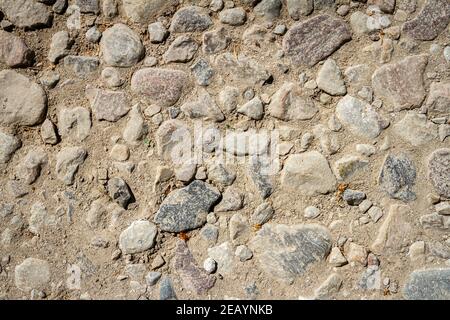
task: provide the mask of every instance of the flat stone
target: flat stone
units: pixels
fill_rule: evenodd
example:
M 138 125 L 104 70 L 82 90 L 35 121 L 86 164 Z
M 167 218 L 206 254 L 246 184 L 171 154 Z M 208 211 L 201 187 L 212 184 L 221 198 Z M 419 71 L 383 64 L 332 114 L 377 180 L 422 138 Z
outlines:
M 281 175 L 281 183 L 283 187 L 293 192 L 309 196 L 328 193 L 335 190 L 336 183 L 336 179 L 331 170 L 328 162 L 323 155 L 316 151 L 311 151 L 300 154 L 294 154 L 289 156 L 285 162 Z
M 404 248 L 406 248 L 412 243 L 414 238 L 417 234 L 414 227 L 412 212 L 410 206 L 395 204 L 390 206 L 389 211 L 378 231 L 374 242 L 371 244 L 370 249 L 374 254 L 380 255 L 389 252 L 395 253 Z
M 333 169 L 337 178 L 343 181 L 350 181 L 353 177 L 367 166 L 369 162 L 357 156 L 347 155 L 339 159 L 334 163 Z
M 81 107 L 75 107 L 77 108 L 68 109 L 64 108 L 59 111 L 58 116 L 58 131 L 60 135 L 63 139 L 68 138 L 80 142 L 86 139 L 89 135 L 91 127 L 91 121 L 90 112 L 88 109 Z
M 17 149 L 19 149 L 22 145 L 21 140 L 13 135 L 0 131 L 0 164 L 6 164 L 12 157 Z
M 84 163 L 84 161 L 87 156 L 87 152 L 84 148 L 78 147 L 65 147 L 59 152 L 56 157 L 56 172 L 58 179 L 68 186 L 74 184 L 74 177 L 79 168 L 80 165 Z
M 312 265 L 325 259 L 331 248 L 331 236 L 328 230 L 324 227 L 314 224 L 295 225 L 290 226 L 279 224 L 265 224 L 257 234 L 251 241 L 249 246 L 252 250 L 259 263 L 260 267 L 271 277 L 291 284 L 296 278 L 303 275 L 308 269 Z
M 171 232 L 178 232 L 195 229 L 200 227 L 206 223 L 206 216 L 210 211 L 214 205 L 220 198 L 220 192 L 213 187 L 201 181 L 195 180 L 186 187 L 173 191 L 165 198 L 155 216 L 154 222 L 158 224 L 161 230 Z
M 442 268 L 440 269 L 433 269 L 417 270 L 411 273 L 403 289 L 403 296 L 409 300 L 450 300 L 450 268 Z
M 108 66 L 123 67 L 131 67 L 141 60 L 144 56 L 145 50 L 140 39 L 139 35 L 127 26 L 123 24 L 118 23 L 104 31 L 100 43 L 100 48 L 102 53 L 103 59 Z
M 136 220 L 120 234 L 119 239 L 119 246 L 123 254 L 133 254 L 142 252 L 147 250 L 151 248 L 155 245 L 155 239 L 157 234 L 157 230 L 156 226 L 152 223 L 148 221 L 144 220 Z
M 172 62 L 182 62 L 182 63 L 190 61 L 193 57 L 197 51 L 199 46 L 193 38 L 183 35 L 176 38 L 171 44 L 163 56 L 165 61 L 169 63 Z
M 194 119 L 198 119 L 211 120 L 215 122 L 220 122 L 226 119 L 222 112 L 213 99 L 209 93 L 204 88 L 199 88 L 197 91 L 197 100 L 189 101 L 185 103 L 180 107 L 181 111 L 191 118 Z
M 249 85 L 263 84 L 272 77 L 270 72 L 262 64 L 257 61 L 242 54 L 239 54 L 236 58 L 230 51 L 219 55 L 215 58 L 214 62 L 217 70 L 222 72 L 230 77 L 232 83 L 234 82 Z
M 308 120 L 313 118 L 315 114 L 319 111 L 312 100 L 308 98 L 301 97 L 298 86 L 293 83 L 285 83 L 271 96 L 271 101 L 268 107 L 268 111 L 271 116 L 285 121 L 296 120 Z
M 227 241 L 219 245 L 209 248 L 208 249 L 208 256 L 217 262 L 217 271 L 221 274 L 228 274 L 232 272 L 234 268 L 234 251 L 231 243 Z
M 193 291 L 197 294 L 202 294 L 206 293 L 209 289 L 213 287 L 216 279 L 215 277 L 210 275 L 203 269 L 197 266 L 196 262 L 186 243 L 182 240 L 178 240 L 176 244 L 175 253 L 173 260 L 173 267 L 180 277 L 182 282 L 182 286 L 187 290 Z
M 91 13 L 98 14 L 100 10 L 99 4 L 99 0 L 76 0 L 75 3 L 80 9 L 80 12 L 83 13 Z
M 53 15 L 49 11 L 47 6 L 41 3 L 37 2 L 33 0 L 0 0 L 0 10 L 3 12 L 10 22 L 12 22 L 16 27 L 28 29 L 33 29 L 43 27 L 48 27 L 52 22 Z
M 206 10 L 200 7 L 196 6 L 188 6 L 180 9 L 174 14 L 169 30 L 174 33 L 199 32 L 204 31 L 210 27 L 213 23 Z
M 450 21 L 450 3 L 446 0 L 427 0 L 421 12 L 413 19 L 407 22 L 403 26 L 403 33 L 417 40 L 427 41 L 435 39 L 448 25 Z
M 347 259 L 344 256 L 341 251 L 338 247 L 333 247 L 331 250 L 328 260 L 329 264 L 330 264 L 335 267 L 339 267 L 344 265 L 348 263 Z
M 163 107 L 167 107 L 173 105 L 178 101 L 188 80 L 186 73 L 177 70 L 153 68 L 145 68 L 135 72 L 132 77 L 131 82 L 131 88 L 134 93 L 146 96 L 148 98 L 154 103 Z
M 0 72 L 0 96 L 0 124 L 8 125 L 32 126 L 40 123 L 44 120 L 47 110 L 47 97 L 43 89 L 37 84 L 32 81 L 28 78 L 12 70 L 4 70 Z
M 179 4 L 180 0 L 123 0 L 122 5 L 125 12 L 126 16 L 134 22 L 143 24 L 147 23 L 160 14 L 165 11 L 175 7 Z
M 390 154 L 385 158 L 378 180 L 380 186 L 391 198 L 406 201 L 412 201 L 416 199 L 416 194 L 412 191 L 415 184 L 416 176 L 416 170 L 413 162 L 404 153 L 397 156 Z
M 397 111 L 416 108 L 421 105 L 425 97 L 425 91 L 423 79 L 423 74 L 428 62 L 428 55 L 418 55 L 416 56 L 410 56 L 403 59 L 398 62 L 384 65 L 377 69 L 372 76 L 372 85 L 375 94 L 378 98 L 382 99 L 385 104 Z
M 345 95 L 338 103 L 336 107 L 336 116 L 345 128 L 349 129 L 353 134 L 370 139 L 373 139 L 379 136 L 382 130 L 388 125 L 387 121 L 383 118 L 366 102 L 353 97 L 349 95 Z
M 262 102 L 259 97 L 254 98 L 238 108 L 236 112 L 243 114 L 247 116 L 251 119 L 257 120 L 261 120 L 263 118 L 264 112 L 264 108 Z
M 214 212 L 224 212 L 235 211 L 239 210 L 243 207 L 244 201 L 244 194 L 240 192 L 238 188 L 232 187 L 228 187 L 222 195 L 222 199 L 220 203 L 214 207 Z
M 450 117 L 450 82 L 433 82 L 430 86 L 430 92 L 426 101 L 423 107 L 429 116 L 435 117 L 438 116 L 445 116 Z
M 344 21 L 338 18 L 323 14 L 314 17 L 296 24 L 288 30 L 283 39 L 283 49 L 287 55 L 291 57 L 293 64 L 298 65 L 306 65 L 312 67 L 320 61 L 328 57 L 346 42 L 352 39 L 350 29 Z
M 230 43 L 231 39 L 228 35 L 225 28 L 220 27 L 216 30 L 211 31 L 203 33 L 203 42 L 202 49 L 205 54 L 214 54 L 226 49 Z
M 262 225 L 266 223 L 272 218 L 274 214 L 274 210 L 272 206 L 268 202 L 264 202 L 258 206 L 253 213 L 250 219 L 251 222 L 255 225 Z
M 306 16 L 310 14 L 314 9 L 314 0 L 287 0 L 286 3 L 287 8 L 289 16 L 293 19 L 295 20 L 299 20 L 302 16 Z
M 20 264 L 15 267 L 15 272 L 14 276 L 15 282 L 16 287 L 25 292 L 29 292 L 33 289 L 37 289 L 42 290 L 46 289 L 50 281 L 51 276 L 49 263 L 44 260 L 33 258 L 27 258 Z
M 100 121 L 105 120 L 111 122 L 115 122 L 117 121 L 128 113 L 130 109 L 129 101 L 126 95 L 123 91 L 117 91 L 97 89 L 90 89 L 90 88 L 86 90 L 86 94 L 90 100 L 91 108 L 95 118 Z
M 417 147 L 418 146 L 428 144 L 437 139 L 438 137 L 438 126 L 431 122 L 427 121 L 427 116 L 423 114 L 419 114 L 415 112 L 409 111 L 404 117 L 404 118 L 397 123 L 393 125 L 393 131 L 395 134 L 408 142 L 412 145 Z
M 159 292 L 160 298 L 158 299 L 163 300 L 177 300 L 177 298 L 171 279 L 168 277 L 163 277 L 160 282 L 160 290 Z
M 248 169 L 248 173 L 255 187 L 262 199 L 266 199 L 271 195 L 274 190 L 274 185 L 272 176 L 278 172 L 278 168 L 271 158 L 268 156 L 260 156 L 256 155 L 251 157 L 250 162 Z
M 429 157 L 428 160 L 428 177 L 432 184 L 435 190 L 441 195 L 447 198 L 450 198 L 450 149 L 446 148 L 436 149 Z
M 336 295 L 340 289 L 342 285 L 343 281 L 342 277 L 339 274 L 335 273 L 329 276 L 314 292 L 315 298 L 318 299 L 329 299 Z
M 79 56 L 69 55 L 64 58 L 64 67 L 71 71 L 80 77 L 84 77 L 96 71 L 100 65 L 100 61 L 97 57 L 83 56 Z
M 317 86 L 322 90 L 331 95 L 345 95 L 347 92 L 345 84 L 340 70 L 336 63 L 333 59 L 327 59 L 323 65 L 319 70 L 316 80 Z
M 0 30 L 0 61 L 5 64 L 9 67 L 13 68 L 20 67 L 27 67 L 33 65 L 34 53 L 26 44 L 21 38 L 11 33 Z
M 158 155 L 165 160 L 174 162 L 185 163 L 183 161 L 186 157 L 185 153 L 190 153 L 192 148 L 192 142 L 189 138 L 185 141 L 182 137 L 190 136 L 189 130 L 187 126 L 184 122 L 175 119 L 171 119 L 166 121 L 162 123 L 156 132 L 155 139 L 156 139 Z

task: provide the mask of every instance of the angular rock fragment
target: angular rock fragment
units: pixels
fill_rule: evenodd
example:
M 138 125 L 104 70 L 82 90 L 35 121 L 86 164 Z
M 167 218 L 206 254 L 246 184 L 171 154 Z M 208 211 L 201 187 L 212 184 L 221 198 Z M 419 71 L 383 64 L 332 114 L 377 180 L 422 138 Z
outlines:
M 115 122 L 127 114 L 130 110 L 129 101 L 126 95 L 123 91 L 115 91 L 98 89 L 94 89 L 88 88 L 86 91 L 86 95 L 88 96 L 94 116 L 98 121 L 105 120 L 111 122 Z
M 172 62 L 180 62 L 182 63 L 190 61 L 194 56 L 198 49 L 199 45 L 195 41 L 195 40 L 190 37 L 186 36 L 179 36 L 173 41 L 163 56 L 165 61 L 169 63 Z
M 411 201 L 416 199 L 416 196 L 413 190 L 416 178 L 416 170 L 413 162 L 404 154 L 397 155 L 399 156 L 389 155 L 385 158 L 378 180 L 380 186 L 384 191 L 388 193 L 391 198 L 407 201 Z
M 295 65 L 306 65 L 312 67 L 320 61 L 328 57 L 346 42 L 351 40 L 351 30 L 343 20 L 325 14 L 316 16 L 293 26 L 286 34 L 283 39 L 283 49 L 287 55 L 291 57 L 292 61 Z
M 403 296 L 409 300 L 450 300 L 450 268 L 442 268 L 440 269 L 431 269 L 417 270 L 411 273 L 403 289 Z
M 134 200 L 130 189 L 126 182 L 121 178 L 116 177 L 111 179 L 108 182 L 107 189 L 108 187 L 108 193 L 113 201 L 117 202 L 121 207 L 126 208 L 128 204 Z
M 178 160 L 185 160 L 187 155 L 190 154 L 192 147 L 192 142 L 190 139 L 190 133 L 186 124 L 180 120 L 172 119 L 162 123 L 156 132 L 156 138 L 158 155 L 162 158 L 169 161 L 175 162 Z M 180 161 L 179 163 L 184 163 L 184 161 Z
M 200 118 L 206 120 L 211 120 L 217 122 L 222 122 L 225 118 L 222 112 L 210 95 L 205 89 L 199 88 L 197 92 L 198 96 L 197 100 L 184 103 L 180 108 L 183 112 L 191 118 L 196 119 Z
M 425 103 L 422 108 L 426 111 L 428 115 L 433 117 L 440 116 L 445 116 L 450 117 L 450 82 L 433 82 L 430 86 L 430 92 Z
M 178 232 L 195 229 L 200 227 L 206 223 L 206 216 L 221 196 L 219 191 L 213 187 L 201 181 L 195 180 L 186 187 L 173 191 L 164 199 L 154 219 L 155 223 L 164 231 L 173 232 Z
M 132 222 L 130 226 L 123 231 L 120 235 L 119 240 L 119 246 L 123 253 L 124 254 L 130 254 L 139 253 L 147 250 L 151 248 L 155 245 L 155 240 L 157 232 L 157 228 L 154 224 L 148 221 L 144 220 L 139 220 Z
M 16 137 L 7 133 L 0 131 L 0 164 L 4 164 L 8 162 L 11 158 L 12 157 L 16 150 L 20 148 L 22 144 L 20 140 Z
M 91 126 L 91 122 L 90 113 L 88 109 L 81 107 L 75 107 L 77 108 L 68 109 L 64 108 L 59 111 L 58 116 L 58 131 L 62 138 L 70 138 L 74 140 L 80 142 L 87 138 L 89 134 Z
M 16 287 L 25 292 L 29 292 L 33 289 L 42 290 L 46 288 L 50 281 L 51 275 L 50 270 L 50 266 L 48 262 L 44 260 L 33 258 L 27 258 L 20 264 L 15 267 L 15 272 L 14 276 L 15 282 Z
M 56 172 L 58 179 L 66 185 L 72 185 L 74 182 L 74 177 L 79 168 L 80 165 L 84 163 L 87 153 L 85 149 L 80 147 L 66 147 L 59 152 L 56 157 Z
M 432 184 L 435 190 L 441 195 L 447 198 L 450 198 L 450 149 L 446 148 L 442 148 L 434 151 L 428 158 L 428 166 L 427 164 L 428 172 L 428 177 Z
M 404 116 L 405 117 L 393 126 L 393 132 L 398 136 L 407 141 L 414 146 L 418 146 L 431 143 L 432 141 L 437 139 L 438 135 L 438 129 L 437 125 L 427 121 L 426 115 L 420 114 L 413 112 L 409 112 Z
M 312 264 L 324 260 L 328 254 L 331 248 L 331 236 L 329 232 L 325 227 L 314 224 L 295 225 L 290 226 L 279 224 L 265 224 L 255 237 L 250 241 L 250 247 L 258 261 L 261 268 L 272 278 L 286 282 L 291 283 L 298 277 L 303 275 Z

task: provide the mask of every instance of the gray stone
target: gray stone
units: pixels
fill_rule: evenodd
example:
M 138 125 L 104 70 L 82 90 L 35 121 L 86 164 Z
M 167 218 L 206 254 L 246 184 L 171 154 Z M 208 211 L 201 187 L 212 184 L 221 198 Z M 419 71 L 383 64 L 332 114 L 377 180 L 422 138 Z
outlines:
M 79 168 L 80 165 L 84 163 L 84 161 L 87 156 L 87 152 L 84 148 L 78 147 L 65 147 L 59 152 L 56 157 L 56 172 L 58 179 L 66 185 L 72 185 L 74 182 L 74 177 Z
M 3 12 L 10 22 L 12 22 L 16 27 L 28 29 L 33 29 L 43 27 L 47 27 L 51 24 L 53 16 L 48 10 L 46 5 L 40 3 L 33 0 L 0 0 L 0 10 Z
M 448 25 L 450 21 L 450 3 L 446 0 L 427 0 L 421 12 L 413 20 L 406 22 L 403 26 L 403 33 L 417 40 L 427 41 L 435 39 Z
M 404 154 L 397 155 L 399 156 L 391 155 L 386 156 L 385 160 L 378 178 L 379 185 L 384 191 L 388 193 L 391 198 L 406 201 L 411 201 L 416 199 L 416 195 L 412 190 L 415 184 L 416 176 L 416 170 L 413 162 Z
M 123 24 L 118 23 L 104 31 L 100 44 L 103 59 L 107 65 L 119 67 L 130 67 L 134 65 L 144 57 L 145 49 L 141 42 L 139 35 L 127 26 Z
M 80 12 L 83 13 L 91 13 L 98 14 L 100 10 L 99 4 L 99 0 L 76 0 L 75 3 L 80 9 Z
M 230 43 L 231 39 L 228 35 L 224 27 L 220 27 L 216 30 L 211 31 L 203 33 L 203 42 L 202 49 L 205 54 L 214 54 L 226 49 Z
M 88 41 L 92 43 L 97 43 L 99 42 L 102 35 L 102 34 L 95 25 L 94 27 L 89 28 L 85 35 L 87 41 Z
M 145 278 L 147 286 L 154 286 L 158 281 L 161 277 L 162 274 L 160 272 L 154 271 L 152 271 L 148 273 Z
M 174 289 L 172 283 L 171 279 L 168 277 L 163 277 L 160 282 L 160 289 L 159 293 L 160 297 L 160 300 L 177 300 L 176 294 Z
M 14 136 L 4 132 L 0 131 L 0 164 L 6 164 L 12 157 L 17 149 L 19 149 L 22 145 L 21 140 Z
M 48 60 L 53 63 L 57 63 L 60 59 L 66 56 L 70 53 L 70 48 L 73 42 L 70 38 L 69 32 L 65 31 L 59 31 L 52 36 L 50 47 L 48 53 Z
M 139 145 L 139 144 L 143 137 L 147 132 L 147 126 L 142 115 L 141 110 L 139 104 L 138 104 L 133 107 L 129 113 L 129 118 L 123 132 L 123 138 L 128 144 L 135 145 Z
M 428 160 L 428 177 L 432 184 L 435 190 L 441 195 L 447 198 L 450 198 L 450 149 L 445 148 L 435 150 L 429 157 Z
M 67 0 L 56 0 L 52 7 L 52 11 L 57 14 L 63 14 L 67 8 Z
M 129 203 L 133 201 L 133 196 L 129 187 L 123 179 L 115 177 L 109 180 L 108 181 L 108 186 L 107 184 L 108 193 L 112 200 L 119 204 L 122 207 L 126 209 Z
M 437 213 L 443 215 L 450 215 L 450 202 L 441 202 L 437 204 L 436 203 L 435 208 Z
M 235 254 L 239 259 L 242 262 L 249 260 L 253 257 L 253 252 L 245 245 L 238 245 L 236 249 Z
M 261 226 L 266 223 L 272 218 L 274 214 L 274 210 L 272 206 L 268 202 L 264 202 L 258 206 L 253 213 L 250 220 L 254 225 L 261 225 Z
M 222 109 L 223 110 L 229 113 L 233 112 L 237 107 L 238 103 L 239 95 L 239 90 L 235 87 L 225 86 L 219 93 L 218 100 L 219 104 Z
M 280 0 L 263 0 L 257 4 L 253 10 L 255 15 L 259 16 L 264 17 L 271 20 L 278 17 L 280 14 L 282 4 Z
M 48 162 L 48 158 L 46 152 L 40 146 L 35 148 L 31 149 L 21 161 L 19 165 L 17 166 L 15 171 L 17 179 L 27 184 L 31 184 L 35 182 L 40 175 L 43 167 Z
M 222 195 L 222 199 L 220 203 L 214 208 L 214 212 L 224 212 L 235 211 L 239 210 L 243 207 L 244 195 L 240 192 L 238 188 L 232 187 L 226 189 L 224 193 Z
M 260 120 L 263 118 L 264 112 L 264 108 L 262 102 L 259 97 L 254 98 L 238 108 L 237 112 L 245 115 L 254 120 Z
M 119 71 L 115 68 L 111 67 L 107 67 L 102 71 L 101 75 L 102 79 L 106 84 L 107 86 L 112 88 L 121 86 L 123 84 L 123 80 L 121 79 Z
M 396 0 L 369 0 L 368 3 L 369 4 L 377 5 L 380 9 L 382 11 L 386 13 L 393 13 L 395 8 Z
M 319 110 L 311 99 L 302 97 L 298 86 L 293 83 L 285 83 L 271 96 L 271 101 L 268 107 L 268 111 L 271 116 L 285 121 L 296 120 L 307 120 L 312 119 Z
M 34 53 L 26 44 L 21 38 L 11 33 L 0 30 L 0 62 L 1 62 L 12 68 L 21 67 L 27 67 L 33 64 L 34 57 Z
M 450 268 L 443 268 L 441 269 L 433 269 L 417 270 L 411 273 L 403 289 L 403 296 L 409 300 L 450 300 Z
M 192 148 L 192 142 L 188 139 L 190 141 L 185 141 L 181 138 L 183 137 L 191 135 L 187 126 L 184 122 L 175 119 L 171 119 L 166 121 L 162 123 L 156 132 L 155 140 L 156 139 L 158 155 L 165 160 L 174 162 L 178 160 L 178 157 L 182 158 L 184 153 L 185 152 L 190 153 Z M 184 163 L 183 159 L 179 159 Z M 178 153 L 182 152 L 182 154 Z
M 274 187 L 273 180 L 271 176 L 277 172 L 277 168 L 274 168 L 275 165 L 270 157 L 263 155 L 264 156 L 255 155 L 251 157 L 250 162 L 248 169 L 248 173 L 253 183 L 262 199 L 268 198 L 274 191 Z
M 320 61 L 328 57 L 347 41 L 351 40 L 351 30 L 343 20 L 325 14 L 319 15 L 296 24 L 285 34 L 283 41 L 283 49 L 288 56 L 291 57 L 293 64 L 298 65 L 306 65 L 312 67 Z
M 367 166 L 369 162 L 357 156 L 347 155 L 335 161 L 333 168 L 336 176 L 339 180 L 346 181 L 351 181 L 352 177 Z
M 286 3 L 287 9 L 290 17 L 295 20 L 299 20 L 302 16 L 306 16 L 310 14 L 314 9 L 314 0 L 287 0 Z
M 219 228 L 214 225 L 210 224 L 206 224 L 201 230 L 200 232 L 200 236 L 204 239 L 211 245 L 212 245 L 216 244 L 219 234 Z
M 211 97 L 209 93 L 203 88 L 199 88 L 197 91 L 197 100 L 184 103 L 180 108 L 185 114 L 191 118 L 196 119 L 200 118 L 206 120 L 211 120 L 217 122 L 222 122 L 225 118 L 222 112 Z
M 201 85 L 202 86 L 208 86 L 211 82 L 214 72 L 207 60 L 203 59 L 205 58 L 201 58 L 195 62 L 191 68 L 192 72 L 196 79 L 197 84 Z
M 306 218 L 311 219 L 317 218 L 320 214 L 320 210 L 317 207 L 313 206 L 307 206 L 304 211 L 304 215 L 302 215 Z
M 405 140 L 415 147 L 422 145 L 428 144 L 437 139 L 438 135 L 438 127 L 437 125 L 427 121 L 427 116 L 425 115 L 410 111 L 404 116 L 405 117 L 393 126 L 393 132 L 398 136 Z
M 167 37 L 169 34 L 168 30 L 166 29 L 162 23 L 158 21 L 153 23 L 148 26 L 148 30 L 149 38 L 151 43 L 160 43 L 164 41 Z
M 170 31 L 174 33 L 197 32 L 204 31 L 210 27 L 213 23 L 206 10 L 200 7 L 196 6 L 189 6 L 179 9 L 173 16 L 170 28 Z
M 219 19 L 222 23 L 234 26 L 239 26 L 244 24 L 246 20 L 246 13 L 244 9 L 240 7 L 236 7 L 238 8 L 233 8 L 224 10 L 219 13 Z
M 219 54 L 215 59 L 216 70 L 217 69 L 229 75 L 231 80 L 231 83 L 236 82 L 244 85 L 250 85 L 263 84 L 267 81 L 272 77 L 271 73 L 262 64 L 257 61 L 242 54 L 240 54 L 236 57 L 230 52 Z
M 175 7 L 179 4 L 180 0 L 122 0 L 122 5 L 125 12 L 126 16 L 134 22 L 143 24 L 147 23 L 155 18 L 160 14 Z
M 316 79 L 317 85 L 320 89 L 331 95 L 345 95 L 347 92 L 345 84 L 340 70 L 336 63 L 333 59 L 328 59 L 319 70 L 318 74 Z
M 183 35 L 176 38 L 171 44 L 163 56 L 164 60 L 169 63 L 172 62 L 186 62 L 191 61 L 197 51 L 199 46 L 193 38 Z
M 262 269 L 271 277 L 291 284 L 296 278 L 304 274 L 310 265 L 325 259 L 331 248 L 331 236 L 328 230 L 320 225 L 312 224 L 296 225 L 290 226 L 279 224 L 265 224 L 255 237 L 250 241 L 250 246 Z
M 58 141 L 58 137 L 56 133 L 56 129 L 54 124 L 48 119 L 46 119 L 43 123 L 41 127 L 41 137 L 44 143 L 53 145 L 57 143 Z
M 368 103 L 346 94 L 338 103 L 336 107 L 336 116 L 345 128 L 349 129 L 353 134 L 371 139 L 378 137 L 383 129 L 388 126 L 388 122 L 377 113 Z
M 111 122 L 115 122 L 127 114 L 130 110 L 129 101 L 126 95 L 123 91 L 116 91 L 97 89 L 87 89 L 86 93 L 90 101 L 91 107 L 93 113 L 95 118 L 100 121 L 105 120 Z
M 343 200 L 347 202 L 347 204 L 351 205 L 352 206 L 356 206 L 362 203 L 365 198 L 366 198 L 366 194 L 363 192 L 358 190 L 346 189 L 343 194 L 342 196 Z
M 383 215 L 383 213 L 382 209 L 376 206 L 372 206 L 367 212 L 368 215 L 372 220 L 375 223 L 379 221 Z
M 0 124 L 6 125 L 32 126 L 40 123 L 44 120 L 47 110 L 47 97 L 44 90 L 40 86 L 21 74 L 11 70 L 0 71 L 0 94 Z
M 149 99 L 154 103 L 166 107 L 171 106 L 177 102 L 181 96 L 188 80 L 186 73 L 177 70 L 153 68 L 145 68 L 135 72 L 132 77 L 131 82 L 131 88 L 134 93 L 143 95 Z
M 65 68 L 70 70 L 80 77 L 84 77 L 97 70 L 100 64 L 100 60 L 96 57 L 82 56 L 77 56 L 69 55 L 64 58 L 64 64 Z
M 14 276 L 15 282 L 16 287 L 25 292 L 29 292 L 33 289 L 37 289 L 42 290 L 46 289 L 50 281 L 51 276 L 49 263 L 44 260 L 33 258 L 27 258 L 20 264 L 15 267 L 15 272 Z
M 236 173 L 233 171 L 224 166 L 223 164 L 214 162 L 212 165 L 208 166 L 208 178 L 217 184 L 222 184 L 220 185 L 228 186 L 232 185 L 236 178 Z
M 323 155 L 316 151 L 311 151 L 306 153 L 290 155 L 285 162 L 281 175 L 281 183 L 283 187 L 293 192 L 310 196 L 320 194 L 325 194 L 335 190 L 336 183 L 336 179 L 331 170 L 328 162 Z
M 136 220 L 120 234 L 119 239 L 119 246 L 123 254 L 130 254 L 139 253 L 147 250 L 151 248 L 155 245 L 155 240 L 157 233 L 157 229 L 155 225 L 148 221 L 144 220 Z
M 155 216 L 155 221 L 163 231 L 174 232 L 179 232 L 198 228 L 205 224 L 206 220 L 206 216 L 210 211 L 214 205 L 220 198 L 220 192 L 211 186 L 201 181 L 195 180 L 186 187 L 173 191 L 165 198 Z
M 59 73 L 54 71 L 49 70 L 43 72 L 39 79 L 39 81 L 41 84 L 49 89 L 50 89 L 54 88 L 59 81 L 60 80 L 60 76 Z
M 373 73 L 372 80 L 372 85 L 375 95 L 382 100 L 387 106 L 391 107 L 396 111 L 415 108 L 419 107 L 422 103 L 425 97 L 425 91 L 423 79 L 423 74 L 428 62 L 428 56 L 424 55 L 418 55 L 416 56 L 410 56 L 403 59 L 398 62 L 382 66 Z
M 338 274 L 337 273 L 333 273 L 316 289 L 314 290 L 314 294 L 316 299 L 330 299 L 335 295 L 337 294 L 340 289 L 342 285 L 343 281 L 342 277 Z
M 224 5 L 224 4 L 223 0 L 211 0 L 209 7 L 211 11 L 216 12 L 217 12 L 223 9 Z
M 213 287 L 216 280 L 214 276 L 209 275 L 206 271 L 199 267 L 198 267 L 196 262 L 186 243 L 182 240 L 178 240 L 176 245 L 174 258 L 173 259 L 173 266 L 175 270 L 181 278 L 182 286 L 187 290 L 193 291 L 197 294 L 203 294 Z
M 224 242 L 224 243 L 208 249 L 208 256 L 217 262 L 217 271 L 221 274 L 228 274 L 232 272 L 234 268 L 234 251 L 232 246 L 230 242 Z

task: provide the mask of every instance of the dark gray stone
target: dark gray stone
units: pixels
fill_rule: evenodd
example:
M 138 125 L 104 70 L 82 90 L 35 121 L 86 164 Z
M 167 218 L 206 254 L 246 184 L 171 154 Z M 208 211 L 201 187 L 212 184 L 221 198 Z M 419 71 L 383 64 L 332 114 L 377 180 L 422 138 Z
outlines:
M 386 192 L 388 193 L 391 198 L 406 201 L 412 201 L 416 199 L 416 194 L 412 191 L 416 178 L 416 170 L 413 162 L 404 154 L 397 155 L 399 156 L 389 155 L 386 157 L 378 179 L 380 187 Z
M 366 197 L 366 194 L 363 192 L 358 190 L 346 189 L 343 194 L 342 197 L 347 203 L 348 204 L 352 206 L 356 206 L 360 204 Z
M 442 268 L 444 269 L 439 269 L 417 270 L 411 273 L 403 289 L 403 296 L 409 300 L 450 300 L 450 268 Z
M 202 58 L 200 58 L 191 68 L 192 72 L 194 75 L 198 84 L 202 86 L 206 86 L 209 85 L 214 74 L 214 71 L 206 60 Z
M 447 26 L 450 21 L 450 2 L 447 0 L 427 0 L 422 10 L 417 17 L 410 21 L 406 22 L 403 26 L 403 32 L 407 35 L 417 40 L 427 41 L 435 39 Z
M 203 44 L 202 49 L 205 54 L 214 54 L 219 52 L 227 48 L 231 41 L 231 38 L 227 34 L 225 28 L 221 27 L 216 30 L 211 31 L 203 33 Z
M 306 65 L 312 67 L 320 61 L 326 58 L 336 51 L 339 47 L 352 38 L 350 29 L 347 24 L 342 20 L 325 14 L 316 16 L 305 21 L 295 24 L 286 34 L 283 39 L 283 49 L 287 56 L 291 57 L 293 64 L 298 65 Z
M 158 224 L 161 230 L 171 232 L 179 232 L 198 228 L 205 224 L 207 215 L 213 206 L 220 198 L 220 192 L 211 186 L 199 180 L 195 180 L 186 187 L 173 191 L 163 201 L 154 219 L 155 223 Z
M 108 192 L 112 200 L 116 202 L 121 206 L 124 208 L 126 208 L 128 204 L 134 200 L 130 189 L 126 182 L 122 179 L 117 177 L 110 179 L 108 182 Z

